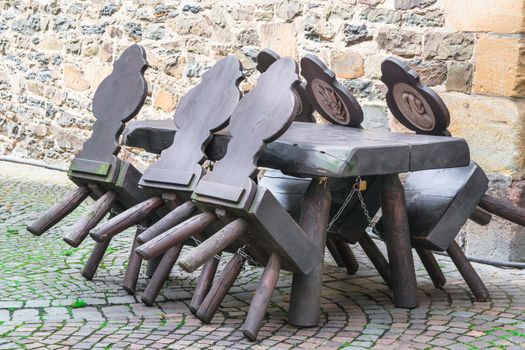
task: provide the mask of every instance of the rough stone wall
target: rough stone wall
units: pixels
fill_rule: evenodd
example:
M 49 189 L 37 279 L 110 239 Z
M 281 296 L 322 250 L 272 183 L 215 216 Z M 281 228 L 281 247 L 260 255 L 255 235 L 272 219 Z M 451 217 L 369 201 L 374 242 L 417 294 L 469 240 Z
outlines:
M 436 88 L 451 110 L 453 134 L 468 139 L 473 157 L 494 179 L 494 189 L 521 202 L 520 184 L 511 184 L 525 176 L 525 6 L 523 0 L 324 0 L 292 1 L 245 0 L 229 1 L 104 1 L 0 0 L 0 154 L 40 160 L 54 164 L 66 165 L 88 137 L 93 120 L 90 103 L 97 85 L 111 70 L 112 61 L 130 44 L 137 42 L 146 48 L 151 67 L 147 72 L 150 95 L 138 119 L 162 119 L 171 117 L 178 100 L 188 89 L 199 81 L 199 76 L 220 57 L 232 53 L 241 59 L 248 78 L 242 88 L 249 89 L 257 77 L 254 71 L 256 54 L 261 48 L 270 47 L 280 54 L 299 58 L 307 53 L 314 53 L 326 62 L 355 94 L 364 106 L 367 126 L 402 129 L 388 117 L 384 99 L 385 88 L 379 80 L 381 61 L 389 55 L 397 55 L 409 61 L 427 84 Z M 525 232 L 513 226 L 509 229 L 496 221 L 488 231 L 510 232 L 514 241 Z M 144 165 L 149 157 L 134 150 L 126 150 L 127 155 Z M 468 229 L 475 234 L 480 230 Z

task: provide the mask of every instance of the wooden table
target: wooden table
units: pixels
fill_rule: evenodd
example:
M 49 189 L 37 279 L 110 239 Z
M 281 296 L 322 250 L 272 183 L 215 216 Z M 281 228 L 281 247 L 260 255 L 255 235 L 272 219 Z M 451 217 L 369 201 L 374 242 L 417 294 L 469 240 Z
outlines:
M 448 137 L 395 133 L 384 130 L 371 130 L 350 128 L 333 125 L 294 122 L 288 130 L 278 139 L 267 146 L 259 160 L 259 166 L 277 169 L 289 174 L 306 177 L 335 177 L 340 178 L 371 175 L 383 176 L 382 198 L 383 227 L 391 271 L 394 304 L 398 307 L 412 308 L 417 306 L 416 290 L 417 286 L 412 253 L 403 187 L 399 179 L 399 173 L 430 169 L 467 166 L 470 160 L 468 145 L 464 139 Z M 172 120 L 146 121 L 129 123 L 124 133 L 122 142 L 127 146 L 140 147 L 151 153 L 159 153 L 164 149 L 171 145 L 176 128 Z M 229 138 L 226 132 L 219 132 L 206 150 L 210 160 L 218 160 L 224 155 Z M 310 186 L 311 190 L 320 192 L 316 186 Z M 319 213 L 320 218 L 327 213 Z

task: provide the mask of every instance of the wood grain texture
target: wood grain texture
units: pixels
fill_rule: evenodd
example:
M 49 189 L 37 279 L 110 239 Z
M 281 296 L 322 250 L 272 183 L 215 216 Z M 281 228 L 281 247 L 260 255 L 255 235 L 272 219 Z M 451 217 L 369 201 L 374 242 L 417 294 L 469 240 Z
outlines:
M 301 59 L 301 75 L 305 78 L 307 82 L 305 90 L 309 99 L 317 111 L 326 119 L 335 124 L 347 126 L 359 126 L 363 120 L 363 112 L 361 107 L 351 92 L 337 81 L 335 73 L 328 68 L 323 62 L 314 55 L 309 54 Z
M 248 314 L 242 327 L 243 334 L 251 341 L 255 341 L 263 321 L 266 310 L 271 298 L 274 289 L 278 280 L 281 263 L 280 257 L 276 254 L 272 254 L 270 257 L 262 275 L 254 296 L 251 301 Z
M 396 307 L 409 308 L 414 308 L 418 306 L 417 297 L 417 286 L 410 237 L 409 225 L 406 211 L 405 196 L 403 187 L 397 174 L 393 175 L 384 175 L 382 181 L 382 223 L 387 249 L 389 264 L 390 262 L 392 287 L 394 295 L 394 303 Z
M 475 295 L 476 301 L 483 302 L 489 298 L 489 294 L 488 290 L 481 279 L 472 266 L 457 243 L 454 241 L 447 250 L 447 253 L 450 257 L 458 269 L 460 273 L 464 279 L 467 283 L 473 294 Z
M 90 207 L 86 213 L 82 215 L 64 237 L 63 240 L 72 247 L 78 247 L 84 240 L 92 229 L 108 214 L 117 198 L 117 193 L 113 191 L 108 191 L 103 195 Z
M 209 225 L 217 221 L 218 219 L 215 213 L 205 212 L 196 215 L 185 221 L 179 224 L 173 228 L 159 235 L 143 244 L 136 249 L 137 253 L 147 260 L 151 259 L 163 253 L 172 247 L 184 243 L 185 240 L 201 232 Z
M 293 274 L 290 302 L 288 316 L 288 321 L 293 325 L 300 327 L 312 327 L 318 325 L 320 319 L 321 305 L 321 296 L 323 269 L 324 258 L 313 271 L 306 275 L 297 273 Z M 319 179 L 313 179 L 310 184 L 304 196 L 300 220 L 300 226 L 308 236 L 309 239 L 317 244 L 320 250 L 324 253 L 326 244 L 327 229 L 329 218 L 331 201 L 330 192 L 326 182 Z
M 171 146 L 162 152 L 159 160 L 152 164 L 145 172 L 140 181 L 140 186 L 170 189 L 184 189 L 191 191 L 204 173 L 204 169 L 200 166 L 206 158 L 203 150 L 212 138 L 212 133 L 225 127 L 241 96 L 239 85 L 243 78 L 241 62 L 233 56 L 227 56 L 218 62 L 211 68 L 203 74 L 201 82 L 180 99 L 174 117 L 175 124 L 179 131 L 175 137 Z
M 202 302 L 196 313 L 196 317 L 205 323 L 209 323 L 217 311 L 221 303 L 228 292 L 244 266 L 245 258 L 239 253 L 235 253 L 221 272 L 208 293 Z
M 355 274 L 359 268 L 359 264 L 348 243 L 338 239 L 334 239 L 335 246 L 343 262 L 343 264 L 349 274 Z
M 473 213 L 469 218 L 471 220 L 482 226 L 486 226 L 487 225 L 491 222 L 492 218 L 492 214 L 486 210 L 481 208 L 482 207 L 477 206 Z M 483 197 L 482 200 L 483 202 Z M 524 213 L 525 215 L 525 210 Z
M 385 130 L 376 130 L 352 128 L 336 125 L 294 122 L 280 138 L 269 144 L 263 149 L 258 161 L 259 166 L 279 169 L 288 174 L 300 174 L 304 176 L 323 176 L 341 178 L 345 177 L 399 173 L 430 169 L 468 166 L 470 159 L 468 145 L 464 139 L 449 137 L 396 133 Z M 158 153 L 168 144 L 172 142 L 176 129 L 171 121 L 130 122 L 123 138 L 125 145 L 144 148 L 149 152 Z M 206 149 L 210 160 L 217 160 L 223 158 L 230 136 L 220 132 Z
M 387 85 L 388 91 L 386 97 L 387 104 L 394 117 L 403 125 L 409 129 L 423 134 L 440 135 L 447 134 L 446 130 L 450 123 L 450 117 L 448 109 L 438 94 L 420 82 L 419 76 L 415 71 L 410 68 L 408 64 L 399 59 L 393 57 L 389 57 L 381 64 L 382 75 L 381 80 Z
M 164 216 L 148 228 L 142 233 L 137 237 L 137 241 L 142 244 L 154 238 L 179 224 L 190 217 L 195 213 L 197 209 L 194 203 L 190 201 L 187 201 L 182 204 L 169 212 Z
M 97 242 L 103 242 L 113 237 L 119 233 L 147 218 L 152 213 L 163 205 L 164 205 L 164 201 L 160 196 L 155 196 L 130 208 L 105 222 L 105 223 L 91 230 L 90 235 Z
M 111 238 L 103 242 L 96 243 L 83 268 L 81 272 L 81 275 L 88 280 L 92 280 L 100 264 L 111 241 Z
M 244 218 L 238 218 L 225 226 L 209 238 L 193 249 L 178 262 L 178 264 L 185 272 L 193 272 L 209 260 L 213 259 L 216 254 L 218 254 L 231 244 L 238 239 L 248 230 L 249 224 Z
M 145 230 L 145 226 L 137 226 L 137 230 L 132 245 L 129 256 L 126 270 L 122 284 L 123 289 L 129 294 L 134 294 L 135 292 L 140 272 L 142 262 L 142 258 L 134 251 L 139 244 L 135 238 Z
M 144 292 L 141 297 L 142 302 L 150 306 L 154 303 L 159 294 L 162 287 L 167 280 L 171 271 L 177 260 L 179 255 L 182 248 L 182 244 L 180 244 L 172 247 L 167 250 L 164 254 L 160 262 L 152 276 Z
M 515 223 L 522 226 L 525 226 L 525 209 L 519 207 L 506 198 L 496 198 L 489 195 L 484 195 L 479 203 L 479 206 L 484 209 L 493 214 Z
M 87 197 L 91 191 L 87 186 L 81 186 L 69 193 L 59 202 L 49 209 L 34 222 L 27 226 L 27 230 L 33 234 L 39 236 L 41 235 L 60 221 L 78 207 Z
M 197 315 L 197 311 L 208 294 L 212 286 L 214 277 L 216 273 L 220 259 L 215 257 L 208 260 L 204 265 L 195 287 L 189 308 L 193 315 Z
M 373 240 L 368 234 L 369 233 L 364 232 L 362 236 L 359 238 L 358 242 L 361 247 L 372 263 L 383 279 L 386 284 L 390 287 L 392 286 L 392 280 L 389 263 L 384 256 Z

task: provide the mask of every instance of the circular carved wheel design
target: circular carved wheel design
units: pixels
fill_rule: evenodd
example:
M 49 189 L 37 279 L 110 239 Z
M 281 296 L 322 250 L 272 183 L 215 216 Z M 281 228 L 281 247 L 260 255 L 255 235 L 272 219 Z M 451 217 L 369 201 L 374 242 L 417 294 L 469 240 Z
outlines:
M 448 109 L 437 93 L 425 85 L 420 82 L 419 75 L 404 62 L 396 58 L 390 57 L 383 62 L 381 67 L 383 75 L 381 79 L 388 88 L 386 99 L 389 108 L 393 115 L 401 124 L 417 133 L 435 135 L 449 135 L 447 128 L 450 123 L 450 117 Z
M 393 97 L 398 107 L 408 121 L 416 127 L 424 131 L 432 131 L 435 127 L 436 123 L 434 115 L 429 105 L 420 93 L 411 86 L 405 83 L 396 83 L 393 88 Z
M 347 109 L 345 104 L 341 98 L 333 88 L 326 82 L 319 79 L 315 79 L 311 82 L 312 86 L 312 91 L 315 98 L 321 108 L 331 117 L 337 122 L 343 124 L 348 124 L 350 120 L 350 114 Z

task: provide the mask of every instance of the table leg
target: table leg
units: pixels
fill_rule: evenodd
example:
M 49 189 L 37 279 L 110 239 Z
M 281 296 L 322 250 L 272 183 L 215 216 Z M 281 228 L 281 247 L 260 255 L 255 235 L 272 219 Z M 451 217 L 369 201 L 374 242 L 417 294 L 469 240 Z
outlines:
M 383 226 L 391 272 L 391 281 L 394 297 L 394 303 L 396 307 L 407 308 L 414 308 L 418 306 L 417 297 L 417 285 L 410 236 L 406 207 L 404 188 L 397 174 L 393 174 L 383 176 L 382 192 L 382 200 Z
M 297 273 L 293 275 L 288 319 L 291 324 L 300 327 L 312 327 L 318 324 L 320 317 L 320 312 L 321 296 L 323 260 L 311 273 L 305 276 Z M 318 179 L 313 179 L 310 184 L 304 196 L 300 221 L 300 225 L 313 242 L 317 244 L 324 254 L 326 242 L 326 231 L 328 223 L 331 201 L 330 193 L 326 183 Z

